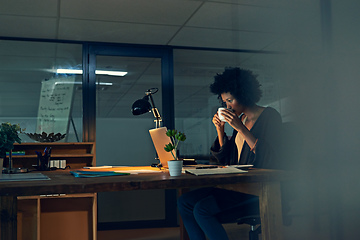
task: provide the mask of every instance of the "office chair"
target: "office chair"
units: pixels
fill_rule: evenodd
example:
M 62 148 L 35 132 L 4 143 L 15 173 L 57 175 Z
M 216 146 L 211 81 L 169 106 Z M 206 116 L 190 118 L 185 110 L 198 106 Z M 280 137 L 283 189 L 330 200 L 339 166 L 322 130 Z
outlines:
M 258 215 L 251 215 L 253 216 L 248 216 L 240 218 L 237 220 L 237 224 L 246 224 L 250 225 L 249 238 L 249 240 L 259 240 L 259 235 L 261 232 L 261 223 L 260 216 Z
M 237 219 L 236 221 L 238 225 L 245 224 L 249 225 L 250 227 L 249 236 L 249 240 L 259 240 L 259 234 L 261 234 L 261 222 L 260 215 L 248 215 L 250 216 L 245 216 Z M 283 218 L 283 225 L 286 226 L 290 226 L 292 223 L 292 218 L 289 214 L 290 208 L 289 202 L 285 201 L 282 206 Z
M 259 240 L 259 235 L 261 232 L 261 222 L 260 217 L 258 214 L 252 215 L 246 215 L 239 218 L 238 216 L 244 213 L 244 209 L 245 208 L 241 207 L 239 208 L 231 209 L 231 210 L 223 212 L 220 213 L 216 216 L 220 223 L 224 224 L 231 223 L 237 223 L 238 225 L 245 224 L 249 225 L 250 226 L 250 230 L 248 234 L 249 238 L 249 240 Z
M 245 224 L 249 225 L 250 229 L 248 234 L 249 238 L 249 240 L 259 240 L 259 234 L 261 234 L 261 222 L 260 215 L 258 214 L 250 215 L 246 215 L 242 217 L 237 217 L 244 209 L 240 208 L 238 209 L 233 209 L 229 211 L 221 212 L 221 213 L 217 215 L 217 220 L 218 219 L 220 223 L 224 224 L 229 223 L 237 223 L 238 225 Z M 282 211 L 283 225 L 286 226 L 290 226 L 292 223 L 292 219 L 291 215 L 289 215 L 291 209 L 289 200 L 293 200 L 286 197 L 282 199 Z M 287 187 L 286 185 L 282 185 L 281 188 Z

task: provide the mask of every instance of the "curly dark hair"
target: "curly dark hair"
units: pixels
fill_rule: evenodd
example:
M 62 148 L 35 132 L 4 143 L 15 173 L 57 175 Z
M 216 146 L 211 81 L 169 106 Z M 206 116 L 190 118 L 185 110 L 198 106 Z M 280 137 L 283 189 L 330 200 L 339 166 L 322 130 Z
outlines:
M 260 88 L 261 85 L 257 79 L 257 76 L 252 73 L 252 71 L 248 70 L 241 69 L 237 67 L 236 68 L 226 67 L 224 72 L 221 74 L 217 74 L 214 78 L 215 82 L 210 85 L 210 91 L 215 94 L 217 94 L 222 103 L 221 96 L 222 93 L 229 93 L 241 104 L 245 106 L 253 106 L 259 101 L 262 96 L 262 91 Z

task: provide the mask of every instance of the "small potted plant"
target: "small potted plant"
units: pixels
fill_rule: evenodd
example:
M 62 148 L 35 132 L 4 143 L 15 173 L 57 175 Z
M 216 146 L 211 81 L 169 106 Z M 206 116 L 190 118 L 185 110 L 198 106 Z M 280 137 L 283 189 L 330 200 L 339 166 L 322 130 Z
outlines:
M 183 161 L 178 159 L 178 147 L 180 142 L 186 140 L 186 135 L 174 129 L 169 129 L 166 133 L 166 134 L 169 138 L 170 136 L 171 142 L 164 147 L 165 151 L 170 152 L 174 158 L 174 160 L 172 160 L 168 161 L 169 172 L 171 176 L 177 176 L 181 175 L 182 168 L 183 164 Z
M 16 142 L 21 144 L 21 140 L 18 134 L 21 130 L 20 126 L 17 124 L 11 124 L 7 122 L 6 123 L 2 123 L 0 126 L 0 167 L 2 171 L 3 164 L 3 160 L 6 156 L 6 152 L 9 152 L 15 147 L 12 145 Z

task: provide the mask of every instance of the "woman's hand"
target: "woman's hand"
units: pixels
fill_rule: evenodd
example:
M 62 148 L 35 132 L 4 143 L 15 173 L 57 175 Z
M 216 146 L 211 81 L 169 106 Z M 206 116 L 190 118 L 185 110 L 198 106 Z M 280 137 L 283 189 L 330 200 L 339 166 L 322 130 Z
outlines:
M 226 121 L 227 122 L 228 122 L 230 126 L 232 126 L 235 130 L 240 131 L 238 130 L 244 127 L 244 126 L 241 121 L 239 117 L 233 112 L 229 110 L 226 109 L 222 111 L 222 115 L 223 115 Z
M 224 128 L 225 122 L 221 121 L 218 116 L 218 113 L 216 113 L 213 117 L 212 121 L 215 126 L 217 130 L 222 130 L 223 132 Z

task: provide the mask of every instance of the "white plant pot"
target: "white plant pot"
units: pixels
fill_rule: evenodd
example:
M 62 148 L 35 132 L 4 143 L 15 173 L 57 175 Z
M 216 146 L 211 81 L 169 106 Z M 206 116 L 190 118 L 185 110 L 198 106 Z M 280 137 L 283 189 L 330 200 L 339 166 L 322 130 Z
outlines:
M 180 176 L 182 172 L 183 161 L 181 160 L 170 160 L 172 161 L 168 161 L 169 172 L 170 176 Z

